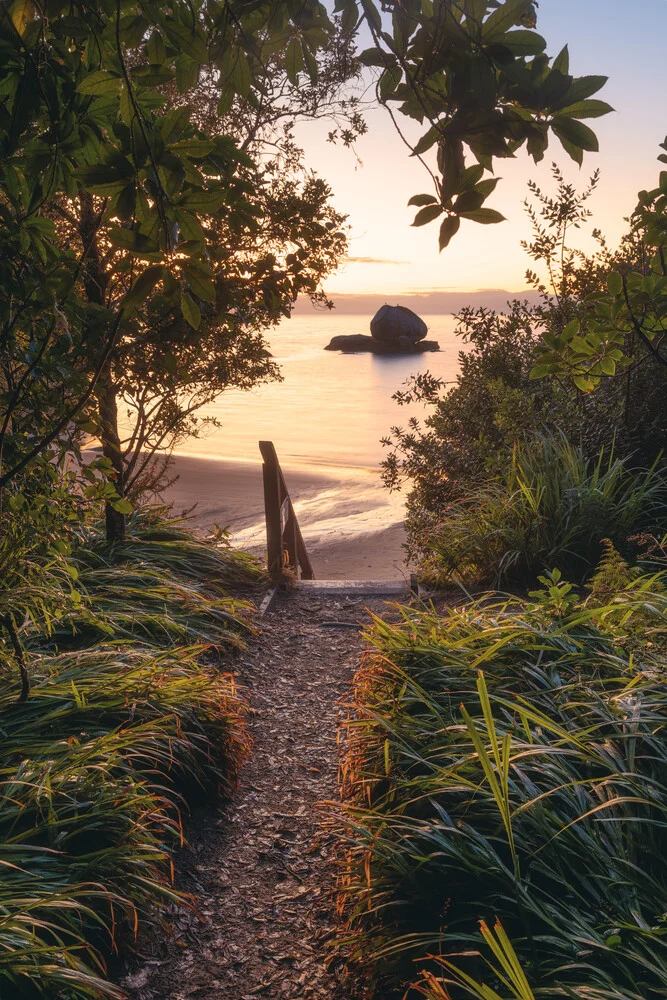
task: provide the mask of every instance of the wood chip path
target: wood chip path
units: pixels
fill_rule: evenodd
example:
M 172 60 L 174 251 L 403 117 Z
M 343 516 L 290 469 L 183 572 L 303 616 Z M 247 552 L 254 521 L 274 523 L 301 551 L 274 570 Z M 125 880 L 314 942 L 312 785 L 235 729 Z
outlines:
M 326 955 L 334 924 L 331 896 L 334 874 L 330 844 L 319 827 L 318 803 L 337 797 L 337 728 L 363 646 L 355 624 L 369 621 L 365 608 L 380 614 L 389 610 L 382 599 L 307 595 L 298 591 L 279 596 L 261 622 L 261 636 L 241 658 L 239 681 L 249 689 L 253 752 L 242 772 L 235 800 L 189 830 L 191 849 L 180 856 L 178 887 L 192 894 L 205 923 L 185 910 L 176 914 L 176 935 L 165 954 L 158 952 L 123 982 L 134 1000 L 347 1000 L 351 995 L 340 970 L 326 966 Z

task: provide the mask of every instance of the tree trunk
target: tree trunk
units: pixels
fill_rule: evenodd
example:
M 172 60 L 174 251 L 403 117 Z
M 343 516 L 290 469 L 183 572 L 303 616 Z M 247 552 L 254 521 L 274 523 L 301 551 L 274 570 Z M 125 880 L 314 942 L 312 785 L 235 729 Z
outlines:
M 124 465 L 118 428 L 117 399 L 110 362 L 98 383 L 97 397 L 100 422 L 100 435 L 104 457 L 110 460 L 113 470 L 112 481 L 119 498 L 124 498 Z M 81 213 L 79 227 L 86 260 L 84 275 L 84 284 L 88 301 L 104 306 L 108 280 L 101 257 L 97 240 L 99 221 L 92 196 L 87 192 L 80 192 Z M 121 541 L 125 538 L 125 516 L 114 509 L 110 502 L 105 503 L 106 538 L 109 543 Z
M 118 428 L 117 402 L 116 393 L 109 373 L 102 386 L 98 395 L 103 454 L 111 463 L 114 470 L 112 480 L 117 494 L 122 498 L 124 497 L 124 465 Z M 110 502 L 106 502 L 105 507 L 106 539 L 110 543 L 121 541 L 125 538 L 125 516 L 114 509 Z

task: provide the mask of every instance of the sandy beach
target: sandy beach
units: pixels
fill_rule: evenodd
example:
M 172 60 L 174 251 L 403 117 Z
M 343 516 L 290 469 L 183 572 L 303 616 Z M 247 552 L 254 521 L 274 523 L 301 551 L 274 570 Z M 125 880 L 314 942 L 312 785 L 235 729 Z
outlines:
M 316 576 L 322 579 L 396 579 L 406 575 L 401 497 L 390 494 L 382 487 L 376 472 L 364 469 L 330 468 L 315 471 L 309 468 L 283 467 L 284 473 L 313 565 Z M 230 529 L 233 544 L 262 556 L 265 551 L 265 531 L 261 464 L 222 460 L 179 454 L 173 457 L 177 481 L 163 493 L 163 499 L 172 504 L 175 513 L 187 512 L 198 529 L 207 530 L 216 524 Z

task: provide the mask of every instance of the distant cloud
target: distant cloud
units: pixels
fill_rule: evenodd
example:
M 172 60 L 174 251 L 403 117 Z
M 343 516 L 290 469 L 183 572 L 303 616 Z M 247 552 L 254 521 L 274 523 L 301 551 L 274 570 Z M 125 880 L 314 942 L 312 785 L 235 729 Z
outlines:
M 408 261 L 367 257 L 348 256 L 344 259 L 348 263 L 380 265 L 406 265 L 412 263 Z

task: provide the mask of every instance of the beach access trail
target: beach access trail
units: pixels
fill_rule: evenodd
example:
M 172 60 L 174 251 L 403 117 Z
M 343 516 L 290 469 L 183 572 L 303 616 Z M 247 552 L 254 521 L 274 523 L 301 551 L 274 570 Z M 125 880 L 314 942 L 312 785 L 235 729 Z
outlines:
M 338 798 L 339 724 L 347 714 L 351 683 L 364 649 L 360 631 L 369 621 L 368 611 L 386 615 L 390 598 L 321 595 L 298 590 L 278 595 L 260 623 L 260 634 L 239 660 L 239 683 L 246 688 L 251 707 L 250 732 L 255 746 L 242 770 L 238 789 L 231 803 L 192 821 L 187 832 L 190 845 L 178 858 L 177 886 L 193 896 L 199 915 L 180 909 L 176 914 L 176 937 L 167 944 L 155 942 L 155 955 L 123 982 L 134 1000 L 289 1000 L 342 1000 L 359 994 L 344 985 L 342 971 L 326 963 L 336 921 L 332 895 L 335 877 L 332 841 L 322 827 L 322 802 Z M 145 956 L 152 945 L 141 948 Z

